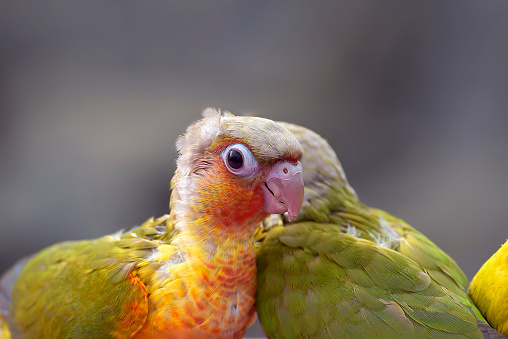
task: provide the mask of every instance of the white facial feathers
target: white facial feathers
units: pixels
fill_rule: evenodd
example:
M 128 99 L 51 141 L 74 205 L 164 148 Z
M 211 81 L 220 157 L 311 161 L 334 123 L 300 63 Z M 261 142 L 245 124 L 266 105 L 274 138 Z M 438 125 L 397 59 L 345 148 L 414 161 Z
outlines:
M 224 133 L 222 126 L 223 126 L 223 117 L 220 111 L 211 108 L 207 108 L 202 112 L 203 119 L 196 121 L 187 128 L 186 132 L 177 139 L 176 146 L 179 153 L 179 156 L 177 160 L 177 166 L 184 176 L 189 175 L 193 165 L 203 152 L 212 142 L 217 136 Z M 232 113 L 227 113 L 227 116 L 232 116 Z

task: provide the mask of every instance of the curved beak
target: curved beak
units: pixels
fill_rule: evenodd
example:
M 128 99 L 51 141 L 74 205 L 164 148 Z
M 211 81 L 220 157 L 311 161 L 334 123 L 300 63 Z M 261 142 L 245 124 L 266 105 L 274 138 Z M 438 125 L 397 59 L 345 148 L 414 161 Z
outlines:
M 294 219 L 302 207 L 304 196 L 304 184 L 302 174 L 302 167 L 299 161 L 296 165 L 288 161 L 281 161 L 273 166 L 268 175 L 262 187 L 264 195 L 264 211 L 271 214 L 278 214 L 288 212 L 289 222 Z

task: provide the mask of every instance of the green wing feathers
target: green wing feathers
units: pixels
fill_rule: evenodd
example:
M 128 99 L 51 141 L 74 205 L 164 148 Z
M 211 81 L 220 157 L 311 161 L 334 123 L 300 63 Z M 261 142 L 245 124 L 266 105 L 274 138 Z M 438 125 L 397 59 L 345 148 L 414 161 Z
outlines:
M 157 219 L 151 218 L 141 225 L 125 233 L 120 232 L 93 240 L 59 243 L 47 248 L 36 255 L 14 266 L 2 279 L 2 292 L 4 315 L 8 320 L 12 333 L 22 333 L 27 338 L 124 338 L 132 336 L 145 324 L 148 313 L 147 288 L 143 283 L 162 264 L 148 260 L 151 254 L 164 241 L 172 237 L 174 230 L 167 214 Z M 0 318 L 0 327 L 5 323 Z
M 126 337 L 135 332 L 143 325 L 147 315 L 147 302 L 145 286 L 131 272 L 134 264 L 116 259 L 112 237 L 104 237 L 93 241 L 68 242 L 57 244 L 44 250 L 26 264 L 16 282 L 12 294 L 11 318 L 14 317 L 17 326 L 28 338 L 45 338 L 122 337 Z
M 425 236 L 403 221 L 381 210 L 368 207 L 362 203 L 349 183 L 336 154 L 327 142 L 315 132 L 294 124 L 281 123 L 294 134 L 304 149 L 302 164 L 305 187 L 304 205 L 294 222 L 266 220 L 256 235 L 259 242 L 257 251 L 258 279 L 257 310 L 261 324 L 270 338 L 443 338 L 483 338 L 478 322 L 484 320 L 466 293 L 467 279 L 454 260 Z
M 408 337 L 473 338 L 482 336 L 471 303 L 464 291 L 456 293 L 435 281 L 418 263 L 391 249 L 378 246 L 371 241 L 343 233 L 337 225 L 303 222 L 293 225 L 275 227 L 267 234 L 263 244 L 258 251 L 258 293 L 257 312 L 269 338 L 340 337 L 378 337 L 385 338 Z
M 397 232 L 400 237 L 400 242 L 396 250 L 401 253 L 414 260 L 424 268 L 429 271 L 433 272 L 437 275 L 444 275 L 449 278 L 451 278 L 463 289 L 468 286 L 468 281 L 466 276 L 454 260 L 434 243 L 421 233 L 403 221 L 382 210 L 370 208 L 369 213 L 379 218 L 384 219 L 391 228 Z

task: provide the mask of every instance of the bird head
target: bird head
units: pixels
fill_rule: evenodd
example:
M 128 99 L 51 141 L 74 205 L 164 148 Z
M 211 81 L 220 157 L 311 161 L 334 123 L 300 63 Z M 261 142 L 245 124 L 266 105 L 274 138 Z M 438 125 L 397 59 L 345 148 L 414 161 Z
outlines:
M 292 133 L 300 143 L 306 156 L 302 159 L 303 177 L 305 185 L 305 190 L 303 207 L 298 219 L 302 220 L 315 218 L 319 215 L 326 216 L 331 211 L 338 210 L 348 201 L 357 201 L 358 199 L 355 191 L 349 184 L 341 164 L 335 152 L 328 142 L 317 133 L 309 129 L 295 124 L 283 122 L 277 122 L 282 126 Z M 323 213 L 314 213 L 309 209 L 317 210 Z
M 293 219 L 300 210 L 303 200 L 303 184 L 301 164 L 302 148 L 294 136 L 274 121 L 262 118 L 241 116 L 235 116 L 229 113 L 222 115 L 217 110 L 207 109 L 203 112 L 203 118 L 188 127 L 186 133 L 177 140 L 177 147 L 179 154 L 175 176 L 172 181 L 173 191 L 171 201 L 171 209 L 176 210 L 177 218 L 189 219 L 206 218 L 225 224 L 234 225 L 258 222 L 268 214 L 288 212 L 289 218 Z

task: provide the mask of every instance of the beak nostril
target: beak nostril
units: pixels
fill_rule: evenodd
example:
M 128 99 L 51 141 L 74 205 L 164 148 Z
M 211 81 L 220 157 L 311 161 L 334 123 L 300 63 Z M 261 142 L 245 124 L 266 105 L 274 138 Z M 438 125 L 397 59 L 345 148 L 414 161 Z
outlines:
M 284 174 L 287 174 L 288 172 L 288 171 L 287 167 L 284 167 L 283 170 Z

